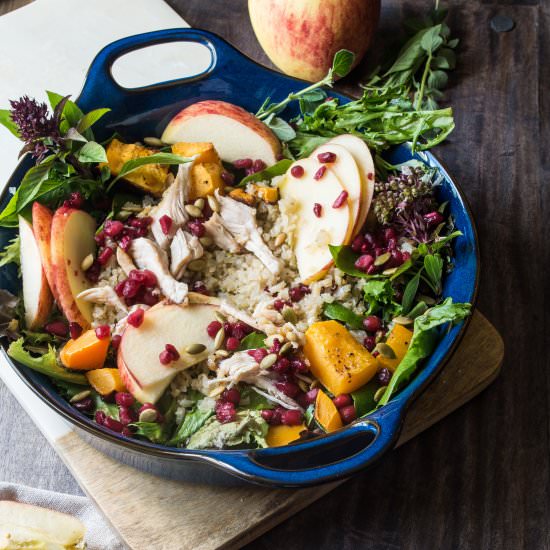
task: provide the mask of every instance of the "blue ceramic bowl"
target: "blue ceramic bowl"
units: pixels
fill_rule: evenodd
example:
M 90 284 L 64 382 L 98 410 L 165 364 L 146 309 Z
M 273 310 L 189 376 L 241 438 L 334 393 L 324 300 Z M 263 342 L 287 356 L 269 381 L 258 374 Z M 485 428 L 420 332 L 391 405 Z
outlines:
M 173 115 L 184 107 L 199 100 L 220 99 L 237 104 L 254 113 L 268 95 L 275 101 L 304 86 L 303 82 L 264 68 L 241 54 L 216 35 L 197 29 L 171 29 L 129 37 L 110 44 L 99 53 L 91 65 L 78 104 L 85 112 L 107 106 L 113 110 L 101 120 L 96 132 L 99 139 L 107 139 L 115 130 L 128 141 L 159 135 Z M 435 351 L 411 383 L 387 405 L 370 416 L 329 435 L 308 441 L 283 447 L 260 450 L 209 450 L 199 451 L 171 448 L 126 438 L 99 426 L 73 408 L 60 396 L 47 378 L 8 359 L 21 378 L 50 406 L 85 433 L 103 449 L 126 461 L 154 472 L 176 477 L 190 467 L 189 461 L 208 463 L 248 481 L 275 486 L 306 486 L 346 478 L 372 464 L 393 446 L 398 436 L 408 406 L 423 391 L 452 354 L 466 328 L 464 323 L 445 333 Z M 211 54 L 211 63 L 205 71 L 195 76 L 131 90 L 120 87 L 111 76 L 112 63 L 119 57 L 133 50 L 156 44 L 176 41 L 195 42 L 206 46 Z M 443 294 L 458 302 L 475 302 L 478 277 L 478 250 L 476 233 L 470 210 L 461 191 L 438 160 L 430 153 L 415 155 L 429 165 L 437 168 L 444 178 L 439 199 L 448 202 L 457 227 L 464 234 L 454 242 L 455 268 L 445 281 Z M 0 271 L 0 286 L 17 294 L 20 284 L 12 267 Z M 32 164 L 30 159 L 24 159 L 13 174 L 6 188 L 17 187 L 26 171 Z M 402 162 L 411 158 L 410 148 L 401 145 L 389 153 L 389 161 Z M 0 228 L 0 244 L 2 248 L 13 235 L 13 231 Z M 10 198 L 5 190 L 0 202 L 2 209 Z M 294 116 L 296 112 L 289 108 L 284 117 Z M 330 92 L 347 103 L 349 98 Z

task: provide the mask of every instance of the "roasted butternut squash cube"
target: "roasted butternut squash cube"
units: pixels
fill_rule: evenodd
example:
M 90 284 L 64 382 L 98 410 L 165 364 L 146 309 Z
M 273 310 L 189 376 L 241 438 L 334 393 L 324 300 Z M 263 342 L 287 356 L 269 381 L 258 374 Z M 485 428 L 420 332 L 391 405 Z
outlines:
M 149 164 L 141 167 L 123 177 L 125 181 L 136 187 L 155 196 L 161 196 L 168 183 L 169 167 L 165 165 L 155 164 Z M 120 172 L 123 166 L 127 161 L 152 155 L 155 152 L 140 145 L 134 144 L 125 144 L 114 138 L 107 147 L 106 152 L 108 161 L 107 163 L 112 175 L 117 176 Z
M 377 361 L 352 335 L 344 326 L 333 320 L 313 323 L 306 331 L 305 338 L 304 352 L 310 363 L 310 370 L 330 392 L 335 395 L 353 392 L 371 380 L 376 374 L 378 367 Z
M 392 329 L 385 343 L 392 348 L 396 358 L 390 358 L 379 355 L 377 358 L 379 368 L 387 368 L 393 373 L 407 352 L 411 340 L 413 335 L 413 332 L 402 325 L 396 324 Z
M 220 163 L 220 158 L 212 143 L 208 142 L 179 142 L 172 145 L 172 153 L 187 157 L 192 157 L 198 155 L 198 157 L 195 162 L 198 163 L 205 163 L 209 162 L 214 163 Z
M 201 197 L 214 194 L 215 190 L 219 189 L 222 193 L 224 188 L 224 183 L 221 176 L 222 172 L 222 168 L 221 164 L 206 162 L 208 163 L 195 163 L 191 170 L 191 179 L 189 189 L 189 200 L 194 200 Z
M 85 373 L 86 376 L 91 386 L 101 395 L 109 395 L 113 392 L 121 392 L 126 391 L 125 386 L 121 379 L 119 372 L 117 368 L 102 368 L 100 369 L 92 370 Z
M 339 412 L 332 400 L 326 393 L 321 390 L 319 390 L 316 398 L 314 415 L 316 420 L 326 432 L 332 432 L 342 427 L 343 423 Z
M 265 202 L 272 204 L 276 203 L 279 198 L 278 188 L 273 187 L 254 185 L 253 189 L 256 196 Z
M 103 367 L 107 354 L 110 341 L 108 338 L 102 339 L 97 338 L 94 330 L 90 329 L 81 334 L 78 338 L 69 340 L 60 351 L 60 359 L 63 365 L 69 369 L 76 370 L 91 370 Z
M 242 189 L 233 189 L 229 194 L 230 197 L 249 206 L 254 206 L 256 203 L 256 198 L 252 195 L 246 192 Z
M 269 447 L 277 447 L 286 445 L 300 438 L 300 433 L 306 429 L 304 424 L 294 426 L 278 425 L 270 426 L 268 432 L 266 439 Z

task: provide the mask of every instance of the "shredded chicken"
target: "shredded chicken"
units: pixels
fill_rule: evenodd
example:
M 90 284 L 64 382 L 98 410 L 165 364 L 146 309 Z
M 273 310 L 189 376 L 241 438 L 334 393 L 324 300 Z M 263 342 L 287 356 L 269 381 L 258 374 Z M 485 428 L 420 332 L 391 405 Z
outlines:
M 121 248 L 117 246 L 116 257 L 117 261 L 120 267 L 124 272 L 128 276 L 131 271 L 137 269 L 133 262 L 131 257 Z
M 120 299 L 113 288 L 109 286 L 102 286 L 88 289 L 83 291 L 77 295 L 77 299 L 81 299 L 90 302 L 103 304 L 111 306 L 123 313 L 127 314 L 128 309 L 124 302 Z
M 239 244 L 228 230 L 224 226 L 221 218 L 218 213 L 214 212 L 210 218 L 203 224 L 206 231 L 206 235 L 209 236 L 218 247 L 229 252 L 234 253 L 240 252 L 241 248 Z
M 147 269 L 153 272 L 157 278 L 159 287 L 164 296 L 173 302 L 178 304 L 182 303 L 186 300 L 188 292 L 188 285 L 182 282 L 178 282 L 171 274 L 168 267 L 168 258 L 166 252 L 150 239 L 144 238 L 139 238 L 132 241 L 130 248 L 130 253 L 139 269 Z
M 193 161 L 179 166 L 176 177 L 173 182 L 165 191 L 159 204 L 151 210 L 150 214 L 153 219 L 151 226 L 151 230 L 156 241 L 162 249 L 167 249 L 171 240 L 177 231 L 188 219 L 188 215 L 185 209 L 185 200 L 186 200 L 191 167 L 193 166 Z M 165 234 L 159 220 L 165 215 L 169 217 L 172 221 L 169 231 Z
M 182 276 L 187 265 L 191 261 L 199 258 L 204 254 L 204 250 L 197 237 L 179 228 L 170 244 L 170 258 L 171 256 L 170 270 L 173 276 L 179 280 Z
M 229 197 L 222 196 L 216 190 L 216 196 L 220 205 L 220 218 L 224 226 L 233 236 L 237 242 L 255 255 L 266 267 L 271 273 L 276 274 L 280 273 L 281 266 L 279 261 L 273 254 L 262 238 L 256 222 L 255 213 L 254 209 Z

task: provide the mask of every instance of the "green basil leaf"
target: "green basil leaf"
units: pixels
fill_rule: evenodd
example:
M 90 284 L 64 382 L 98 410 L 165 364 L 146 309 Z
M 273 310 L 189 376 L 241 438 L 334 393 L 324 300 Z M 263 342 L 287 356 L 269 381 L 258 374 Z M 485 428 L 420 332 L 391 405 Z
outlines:
M 18 227 L 18 214 L 17 207 L 18 195 L 19 189 L 18 188 L 4 209 L 0 214 L 0 226 L 5 227 Z
M 455 39 L 452 39 L 447 42 L 447 46 L 454 49 L 459 43 L 459 39 L 457 38 L 453 38 Z
M 430 88 L 441 89 L 447 86 L 448 81 L 448 77 L 447 73 L 440 69 L 430 72 L 427 83 Z
M 434 242 L 430 244 L 430 249 L 432 253 L 433 253 L 441 249 L 445 246 L 452 240 L 457 237 L 462 235 L 462 231 L 457 230 L 445 236 Z
M 284 142 L 293 139 L 296 135 L 295 130 L 285 121 L 279 117 L 274 117 L 270 119 L 263 122 L 274 132 L 278 139 Z
M 409 281 L 406 286 L 403 293 L 402 306 L 402 314 L 405 315 L 409 312 L 414 302 L 414 299 L 418 290 L 422 270 L 419 270 Z
M 76 127 L 76 129 L 80 134 L 86 131 L 107 113 L 112 110 L 108 108 L 102 108 L 100 109 L 96 109 L 87 113 L 81 118 Z
M 440 35 L 441 29 L 441 24 L 432 27 L 426 30 L 421 39 L 420 44 L 423 50 L 430 54 L 439 48 L 443 42 L 443 40 Z
M 351 393 L 355 408 L 357 417 L 359 418 L 372 411 L 376 408 L 376 402 L 374 399 L 375 394 L 380 387 L 380 382 L 375 378 L 359 389 Z
M 355 267 L 355 261 L 360 257 L 349 246 L 341 245 L 339 246 L 329 245 L 329 249 L 334 260 L 335 266 L 345 273 L 349 275 L 362 278 L 366 278 L 367 274 Z
M 76 127 L 84 115 L 80 108 L 72 100 L 67 100 L 63 108 L 62 114 L 62 118 L 60 126 L 60 130 L 62 134 L 65 134 L 70 127 Z M 55 108 L 65 97 L 52 91 L 47 91 L 47 93 L 52 109 L 55 110 Z
M 258 332 L 253 332 L 242 338 L 239 348 L 240 351 L 251 349 L 266 348 L 265 341 L 266 335 L 262 333 Z
M 350 72 L 354 62 L 355 58 L 355 54 L 351 51 L 344 49 L 340 49 L 334 56 L 333 60 L 332 69 L 333 73 L 341 77 L 346 76 Z
M 17 212 L 19 213 L 38 196 L 44 182 L 47 180 L 55 158 L 56 157 L 52 155 L 40 163 L 30 168 L 26 173 L 22 180 L 17 193 Z
M 107 157 L 106 152 L 102 145 L 98 143 L 93 141 L 89 141 L 82 146 L 79 150 L 77 154 L 77 158 L 79 162 L 84 163 L 103 163 L 108 161 Z
M 291 165 L 293 161 L 289 159 L 282 159 L 271 166 L 266 168 L 263 170 L 249 175 L 245 177 L 239 182 L 238 187 L 244 187 L 249 183 L 256 182 L 269 181 L 275 177 L 285 174 Z
M 82 135 L 74 128 L 69 128 L 65 134 L 63 139 L 86 143 L 88 140 Z
M 11 117 L 11 113 L 10 110 L 4 109 L 0 109 L 0 124 L 7 128 L 16 138 L 20 139 L 19 131 L 17 126 Z
M 338 303 L 324 303 L 323 308 L 323 315 L 328 318 L 339 321 L 344 323 L 354 330 L 363 330 L 363 316 L 357 314 L 350 309 Z
M 444 263 L 442 257 L 438 254 L 431 254 L 424 257 L 424 265 L 425 271 L 432 285 L 434 292 L 438 295 L 441 291 L 441 282 L 443 270 L 443 265 Z

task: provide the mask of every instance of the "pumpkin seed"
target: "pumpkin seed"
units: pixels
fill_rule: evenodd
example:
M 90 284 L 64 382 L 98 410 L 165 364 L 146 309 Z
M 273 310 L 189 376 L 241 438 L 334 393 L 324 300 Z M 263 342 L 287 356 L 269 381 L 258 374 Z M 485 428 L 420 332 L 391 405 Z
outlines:
M 397 272 L 398 268 L 396 267 L 392 267 L 394 268 L 389 268 L 383 271 L 382 274 L 386 276 L 390 276 Z
M 293 332 L 289 331 L 286 336 L 286 339 L 292 342 L 297 342 L 298 340 L 298 339 L 297 335 Z
M 206 236 L 199 238 L 199 241 L 203 247 L 208 247 L 212 246 L 213 242 L 212 238 L 208 237 L 209 236 Z
M 165 145 L 159 138 L 155 137 L 146 137 L 142 139 L 144 143 L 151 146 L 161 147 Z
M 225 385 L 218 385 L 220 386 L 216 386 L 209 391 L 208 394 L 209 397 L 215 397 L 219 395 L 224 391 L 225 387 Z
M 205 260 L 201 259 L 196 259 L 198 260 L 194 260 L 187 265 L 189 266 L 187 266 L 190 271 L 199 272 L 204 270 L 205 269 L 207 265 Z
M 126 221 L 132 214 L 132 212 L 128 210 L 122 210 L 116 215 L 116 219 L 122 221 Z
M 286 233 L 283 232 L 278 235 L 277 236 L 274 241 L 274 246 L 278 248 L 279 247 L 285 242 L 287 237 Z
M 281 348 L 279 352 L 279 355 L 283 356 L 289 353 L 293 348 L 292 343 L 290 342 L 286 342 Z
M 139 415 L 139 422 L 155 422 L 157 419 L 157 411 L 154 409 L 150 409 L 150 408 L 142 411 Z
M 87 271 L 92 265 L 94 261 L 94 255 L 90 253 L 82 260 L 81 267 L 82 271 Z
M 193 204 L 202 211 L 205 205 L 205 201 L 204 198 L 200 197 L 201 198 L 196 199 L 194 203 Z
M 375 393 L 373 397 L 373 398 L 376 403 L 379 402 L 386 390 L 387 386 L 381 386 Z
M 189 204 L 184 206 L 187 213 L 191 216 L 195 218 L 198 218 L 202 216 L 202 210 L 196 206 L 194 205 Z
M 206 350 L 206 346 L 200 343 L 196 343 L 189 345 L 184 349 L 185 353 L 192 355 L 197 355 L 204 352 Z
M 78 393 L 71 398 L 69 402 L 71 403 L 75 403 L 80 401 L 86 398 L 91 395 L 91 391 L 89 390 L 85 390 L 83 391 Z
M 394 351 L 388 344 L 380 342 L 376 346 L 374 350 L 378 352 L 379 354 L 388 359 L 395 359 L 396 355 Z
M 391 257 L 391 253 L 387 252 L 383 254 L 382 254 L 375 259 L 374 264 L 376 266 L 380 266 L 386 263 Z
M 292 308 L 288 307 L 284 307 L 282 311 L 282 316 L 284 320 L 293 324 L 294 324 L 298 321 L 297 316 L 295 312 Z
M 217 213 L 220 209 L 220 206 L 218 200 L 212 195 L 208 195 L 207 198 L 208 203 L 212 211 Z
M 408 317 L 404 316 L 398 316 L 392 319 L 392 321 L 396 324 L 407 326 L 413 324 L 414 321 Z
M 15 332 L 17 332 L 19 328 L 19 323 L 17 319 L 13 319 L 11 320 L 10 320 L 7 326 L 8 331 Z
M 303 392 L 306 393 L 309 389 L 307 384 L 302 380 L 298 379 L 297 381 L 298 385 Z
M 270 353 L 272 354 L 269 354 L 263 358 L 259 365 L 261 369 L 267 369 L 273 366 L 278 359 L 278 355 L 274 353 Z
M 227 318 L 219 311 L 215 311 L 214 315 L 219 322 L 223 323 L 227 321 Z
M 316 379 L 314 379 L 311 384 L 310 387 L 312 389 L 314 389 L 320 387 L 320 382 Z
M 278 334 L 274 334 L 269 336 L 264 340 L 265 345 L 269 348 L 273 346 L 276 339 L 280 341 L 278 342 L 282 342 L 284 341 L 284 337 L 282 335 Z
M 225 339 L 225 331 L 223 327 L 221 327 L 217 333 L 214 340 L 214 346 L 216 350 L 220 348 L 223 344 Z
M 215 356 L 217 357 L 226 358 L 230 356 L 230 353 L 226 350 L 220 349 L 215 352 Z

